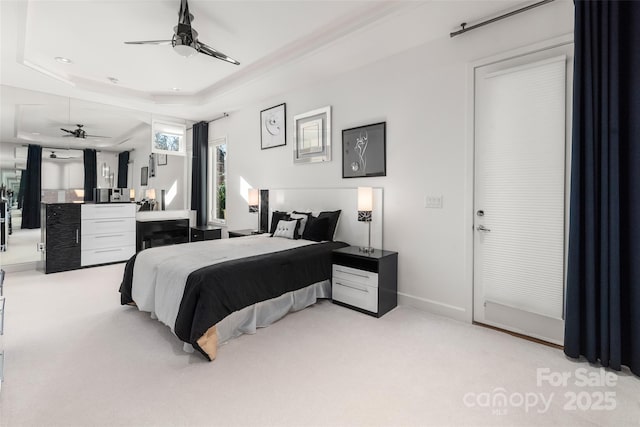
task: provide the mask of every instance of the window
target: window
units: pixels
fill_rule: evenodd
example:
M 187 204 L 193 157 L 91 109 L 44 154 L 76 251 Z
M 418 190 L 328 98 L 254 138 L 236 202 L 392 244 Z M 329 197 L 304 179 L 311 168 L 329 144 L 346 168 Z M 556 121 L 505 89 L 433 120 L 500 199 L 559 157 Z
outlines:
M 219 138 L 209 142 L 208 157 L 208 198 L 209 222 L 216 223 L 225 223 L 226 199 L 226 167 L 227 149 L 226 138 Z

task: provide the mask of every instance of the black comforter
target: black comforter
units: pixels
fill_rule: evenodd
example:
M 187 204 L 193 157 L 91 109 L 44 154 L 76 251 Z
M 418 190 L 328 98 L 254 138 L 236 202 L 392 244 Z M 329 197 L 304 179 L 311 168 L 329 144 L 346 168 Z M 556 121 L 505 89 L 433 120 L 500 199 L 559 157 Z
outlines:
M 207 354 L 198 346 L 197 341 L 207 330 L 230 314 L 261 301 L 265 301 L 324 280 L 331 279 L 332 250 L 349 245 L 341 242 L 325 242 L 273 253 L 261 255 L 219 263 L 196 270 L 188 276 L 174 329 L 177 336 L 182 340 L 191 344 L 208 358 Z M 126 264 L 123 280 L 120 289 L 122 305 L 134 302 L 131 295 L 133 272 L 136 256 L 134 255 Z

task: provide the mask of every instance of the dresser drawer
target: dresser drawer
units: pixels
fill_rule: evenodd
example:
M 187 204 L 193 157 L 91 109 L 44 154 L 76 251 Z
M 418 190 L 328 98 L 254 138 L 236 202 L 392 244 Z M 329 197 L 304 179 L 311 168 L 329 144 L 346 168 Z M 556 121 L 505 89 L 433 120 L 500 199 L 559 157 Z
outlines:
M 121 247 L 135 245 L 135 232 L 118 232 L 114 233 L 89 235 L 83 235 L 81 242 L 81 250 L 83 251 L 88 250 Z
M 336 301 L 360 308 L 367 311 L 375 313 L 378 311 L 378 289 L 374 287 L 364 285 L 359 283 L 355 283 L 347 280 L 337 278 L 334 276 L 332 283 L 332 299 Z
M 83 220 L 88 219 L 115 218 L 131 217 L 135 219 L 136 205 L 132 203 L 115 203 L 113 204 L 85 204 L 81 206 L 82 218 Z
M 126 247 L 87 250 L 81 251 L 81 265 L 86 266 L 121 261 L 125 261 L 135 254 L 135 245 L 126 246 Z
M 94 219 L 86 220 L 82 219 L 81 234 L 83 238 L 88 235 L 103 234 L 128 233 L 129 232 L 136 233 L 136 228 L 135 219 L 133 217 L 129 218 Z
M 332 278 L 336 279 L 337 278 L 364 285 L 378 288 L 378 274 L 371 272 L 357 269 L 337 264 L 333 264 Z

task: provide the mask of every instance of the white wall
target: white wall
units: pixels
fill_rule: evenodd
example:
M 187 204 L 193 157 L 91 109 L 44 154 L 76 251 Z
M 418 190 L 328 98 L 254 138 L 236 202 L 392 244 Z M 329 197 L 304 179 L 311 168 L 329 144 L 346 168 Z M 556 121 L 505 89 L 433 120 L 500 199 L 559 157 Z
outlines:
M 186 163 L 189 156 L 167 155 L 167 165 L 160 166 L 156 164 L 156 177 L 149 177 L 147 186 L 141 186 L 141 168 L 145 166 L 149 167 L 149 156 L 151 153 L 151 144 L 150 139 L 136 145 L 136 149 L 131 152 L 129 168 L 132 169 L 133 187 L 136 192 L 136 200 L 141 200 L 144 196 L 145 190 L 154 188 L 156 191 L 156 198 L 160 201 L 160 191 L 164 189 L 167 193 L 165 208 L 167 210 L 184 210 L 186 197 L 185 185 L 186 173 Z M 131 181 L 128 186 L 132 186 Z
M 262 188 L 341 187 L 374 186 L 384 188 L 384 248 L 399 251 L 399 290 L 402 302 L 468 321 L 472 318 L 472 284 L 466 274 L 468 242 L 465 236 L 472 217 L 467 182 L 472 171 L 468 161 L 470 145 L 467 134 L 469 103 L 469 86 L 468 71 L 471 63 L 479 59 L 569 33 L 573 30 L 573 2 L 555 2 L 531 11 L 451 39 L 445 34 L 438 40 L 313 86 L 279 96 L 233 113 L 229 118 L 215 122 L 209 127 L 210 139 L 220 136 L 228 136 L 228 191 L 227 212 L 229 229 L 250 228 L 255 227 L 256 217 L 247 212 L 246 195 L 240 193 L 240 183 L 244 178 L 250 186 Z M 341 178 L 341 129 L 379 122 L 387 122 L 387 177 L 345 180 Z M 333 123 L 333 160 L 327 164 L 294 165 L 292 159 L 293 116 L 326 105 L 332 105 Z M 287 146 L 260 150 L 259 111 L 282 102 L 287 103 Z M 425 195 L 443 195 L 443 209 L 424 209 Z

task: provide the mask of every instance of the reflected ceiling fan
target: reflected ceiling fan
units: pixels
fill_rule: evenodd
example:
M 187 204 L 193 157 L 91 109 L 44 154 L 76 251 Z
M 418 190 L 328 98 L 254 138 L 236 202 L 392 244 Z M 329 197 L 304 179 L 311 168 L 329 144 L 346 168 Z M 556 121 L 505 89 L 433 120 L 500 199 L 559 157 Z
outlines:
M 49 156 L 50 159 L 57 159 L 64 160 L 72 158 L 70 157 L 60 157 L 59 154 L 58 156 L 54 150 L 51 150 L 51 154 Z
M 235 65 L 241 65 L 238 61 L 215 49 L 199 41 L 197 31 L 191 26 L 191 22 L 195 17 L 189 13 L 188 0 L 181 0 L 179 15 L 178 25 L 174 27 L 174 34 L 171 40 L 128 41 L 124 44 L 150 44 L 154 45 L 167 44 L 171 44 L 175 51 L 181 56 L 188 57 L 197 53 L 201 53 L 217 59 L 225 61 Z
M 61 128 L 59 129 L 66 132 L 69 133 L 62 136 L 65 137 L 73 137 L 82 139 L 91 138 L 111 138 L 108 136 L 103 136 L 87 134 L 85 130 L 82 128 L 85 126 L 81 124 L 77 124 L 77 129 L 73 130 L 63 129 L 65 128 Z

